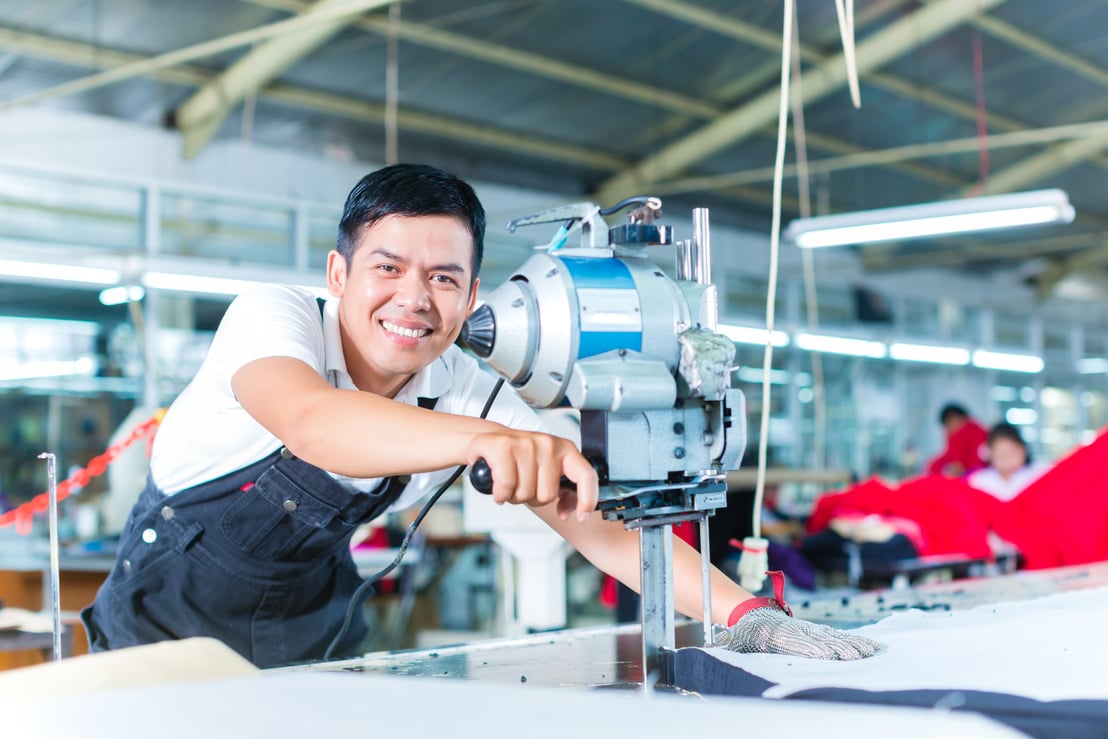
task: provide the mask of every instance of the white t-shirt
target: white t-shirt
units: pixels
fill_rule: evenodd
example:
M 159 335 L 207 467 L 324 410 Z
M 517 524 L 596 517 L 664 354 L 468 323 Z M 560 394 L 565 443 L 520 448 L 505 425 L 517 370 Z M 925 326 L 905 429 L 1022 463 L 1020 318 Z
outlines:
M 1026 488 L 1050 469 L 1050 465 L 1040 464 L 1025 465 L 1011 474 L 1006 481 L 995 468 L 989 467 L 975 471 L 968 476 L 966 480 L 970 486 L 992 495 L 1002 501 L 1009 501 L 1015 498 Z
M 322 322 L 316 298 L 303 289 L 267 284 L 242 294 L 231 303 L 216 333 L 207 356 L 196 375 L 170 407 L 156 434 L 150 464 L 153 480 L 168 495 L 224 475 L 257 462 L 283 446 L 282 442 L 253 419 L 235 398 L 230 382 L 235 372 L 249 362 L 271 356 L 291 357 L 307 363 L 339 389 L 357 390 L 347 370 L 342 348 L 338 314 L 339 299 L 326 300 Z M 437 398 L 435 411 L 478 417 L 495 385 L 495 378 L 456 346 L 452 346 L 437 359 L 411 378 L 396 395 L 395 400 L 416 406 L 419 397 Z M 491 420 L 520 430 L 545 430 L 533 410 L 507 384 L 502 387 L 487 417 Z M 448 478 L 454 468 L 415 475 L 391 510 L 398 510 L 414 504 Z M 381 479 L 356 479 L 331 475 L 359 491 L 375 490 Z

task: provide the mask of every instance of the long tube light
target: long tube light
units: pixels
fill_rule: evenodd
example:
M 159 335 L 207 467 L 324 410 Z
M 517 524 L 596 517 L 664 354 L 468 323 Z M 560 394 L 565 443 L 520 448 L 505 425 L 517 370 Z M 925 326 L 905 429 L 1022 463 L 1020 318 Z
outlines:
M 887 347 L 883 342 L 865 339 L 829 335 L 805 333 L 797 333 L 794 339 L 795 344 L 798 348 L 817 352 L 849 355 L 880 359 L 887 356 Z
M 143 274 L 141 280 L 146 288 L 170 291 L 204 294 L 235 296 L 248 289 L 265 283 L 261 281 L 159 271 L 148 271 Z M 329 294 L 326 289 L 318 286 L 296 285 L 320 297 L 327 297 Z
M 1066 193 L 1060 188 L 953 200 L 793 220 L 783 235 L 799 247 L 815 248 L 909 239 L 1024 226 L 1071 222 L 1076 214 Z
M 889 346 L 889 356 L 895 360 L 955 365 L 966 365 L 970 363 L 971 355 L 968 349 L 957 347 L 895 342 Z
M 1088 357 L 1077 360 L 1076 365 L 1079 373 L 1084 374 L 1095 374 L 1108 373 L 1108 359 L 1100 357 Z
M 753 384 L 763 383 L 765 375 L 761 368 L 749 367 L 740 367 L 736 373 L 739 380 Z M 769 380 L 771 384 L 782 385 L 788 385 L 793 378 L 793 374 L 787 370 L 777 369 L 771 369 L 769 375 Z
M 718 324 L 717 331 L 731 339 L 733 342 L 765 346 L 767 341 L 775 347 L 783 347 L 789 345 L 789 338 L 786 332 L 778 330 L 770 332 L 763 328 L 759 328 L 729 324 Z
M 93 375 L 98 367 L 94 359 L 86 356 L 73 360 L 43 361 L 15 362 L 0 362 L 0 381 L 5 381 L 69 376 L 76 375 Z
M 68 282 L 93 285 L 112 285 L 121 281 L 121 273 L 115 269 L 87 266 L 17 261 L 13 260 L 0 260 L 0 276 L 7 276 L 48 281 Z
M 99 295 L 99 300 L 103 305 L 108 306 L 120 305 L 124 303 L 141 301 L 145 295 L 145 291 L 143 287 L 139 285 L 118 285 L 102 290 Z
M 1045 363 L 1041 357 L 1030 355 L 999 352 L 984 350 L 975 350 L 972 354 L 972 364 L 978 368 L 1025 373 L 1039 373 L 1044 369 Z

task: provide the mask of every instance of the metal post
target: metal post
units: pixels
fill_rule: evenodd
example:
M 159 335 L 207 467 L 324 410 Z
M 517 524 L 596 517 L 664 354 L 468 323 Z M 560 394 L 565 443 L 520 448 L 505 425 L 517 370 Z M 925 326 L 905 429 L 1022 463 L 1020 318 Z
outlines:
M 56 662 L 62 659 L 62 630 L 60 612 L 60 581 L 57 498 L 56 477 L 56 459 L 53 453 L 43 452 L 38 458 L 46 460 L 48 481 L 49 526 L 50 550 L 50 572 L 51 600 L 53 623 L 53 658 Z
M 665 684 L 669 682 L 662 654 L 663 649 L 673 650 L 675 644 L 674 601 L 671 567 L 673 550 L 671 524 L 653 525 L 645 524 L 640 529 L 641 611 L 643 646 L 643 672 L 644 690 L 658 680 Z
M 689 281 L 694 281 L 694 248 L 693 243 L 689 238 L 675 242 L 676 252 L 676 268 L 675 272 L 678 280 Z
M 710 585 L 711 564 L 710 559 L 708 513 L 704 513 L 699 522 L 701 563 L 702 573 L 703 622 L 704 644 L 708 645 L 712 644 L 712 603 Z
M 694 266 L 695 272 L 695 280 L 701 284 L 706 285 L 711 284 L 711 268 L 709 214 L 708 208 L 693 208 L 695 256 L 696 262 Z

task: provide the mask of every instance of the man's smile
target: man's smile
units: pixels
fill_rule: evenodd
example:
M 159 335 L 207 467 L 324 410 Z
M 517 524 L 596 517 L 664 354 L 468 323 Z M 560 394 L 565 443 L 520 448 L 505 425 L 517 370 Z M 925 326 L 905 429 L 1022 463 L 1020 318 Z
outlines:
M 424 328 L 407 328 L 390 322 L 386 320 L 382 320 L 381 325 L 389 332 L 403 337 L 416 339 L 424 337 L 430 333 L 430 329 Z

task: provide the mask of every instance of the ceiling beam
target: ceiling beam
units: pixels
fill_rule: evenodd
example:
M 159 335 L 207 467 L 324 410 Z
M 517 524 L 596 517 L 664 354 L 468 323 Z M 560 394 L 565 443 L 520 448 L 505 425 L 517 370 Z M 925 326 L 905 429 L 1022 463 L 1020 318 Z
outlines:
M 124 80 L 142 76 L 148 76 L 158 71 L 286 34 L 306 29 L 348 15 L 357 14 L 370 5 L 379 4 L 379 0 L 344 0 L 332 7 L 310 16 L 297 16 L 214 39 L 180 49 L 150 57 L 141 57 L 131 64 L 111 67 L 101 72 L 7 101 L 0 101 L 0 112 L 21 107 L 48 99 L 90 91 Z
M 1086 250 L 1060 258 L 1050 260 L 1049 265 L 1044 271 L 1035 275 L 1032 281 L 1035 286 L 1037 298 L 1041 301 L 1048 299 L 1056 287 L 1069 275 L 1075 272 L 1083 272 L 1104 267 L 1108 262 L 1108 245 L 1102 237 L 1100 244 Z
M 983 140 L 975 136 L 941 141 L 935 141 L 877 150 L 869 150 L 808 132 L 807 137 L 812 146 L 834 152 L 843 152 L 838 156 L 809 159 L 807 167 L 809 174 L 822 174 L 867 167 L 904 165 L 912 160 L 957 154 L 978 152 L 983 144 L 991 151 L 1007 148 L 1033 146 L 1067 140 L 1108 137 L 1108 120 L 1024 130 L 991 135 Z M 770 182 L 775 168 L 767 166 L 734 172 L 674 179 L 660 183 L 654 188 L 659 194 L 702 191 L 722 187 Z M 967 187 L 967 191 L 977 188 L 968 186 L 963 179 L 929 167 L 917 167 L 912 170 L 917 177 L 945 186 Z M 786 164 L 783 171 L 785 177 L 796 177 L 798 170 L 797 164 Z
M 910 99 L 915 99 L 968 121 L 976 121 L 977 110 L 974 104 L 959 100 L 925 87 L 882 73 L 867 76 L 867 82 L 878 83 L 886 89 Z M 990 110 L 986 113 L 989 128 L 1011 132 L 1033 130 L 1028 124 Z M 1108 160 L 1097 158 L 1097 164 L 1103 167 L 1108 167 Z
M 336 35 L 354 19 L 355 15 L 347 14 L 328 21 L 316 23 L 304 29 L 270 38 L 259 44 L 198 90 L 178 108 L 174 117 L 177 127 L 182 132 L 185 159 L 191 159 L 210 141 L 227 115 L 249 94 L 257 92 L 283 71 L 309 55 Z M 314 18 L 347 4 L 347 0 L 319 0 L 299 13 L 300 18 Z M 370 0 L 360 4 L 362 13 L 381 6 L 390 4 L 393 0 Z
M 433 27 L 427 24 L 402 21 L 397 26 L 397 36 L 406 42 L 438 49 L 504 67 L 679 113 L 685 118 L 713 119 L 725 110 L 717 104 L 637 82 L 628 78 L 608 74 Z M 673 3 L 668 0 L 627 0 L 655 11 L 683 12 L 684 7 L 695 15 L 685 17 L 710 30 L 750 41 L 761 47 L 780 52 L 780 38 L 769 31 L 702 9 Z M 891 166 L 926 181 L 956 187 L 963 183 L 940 170 L 910 164 Z M 296 12 L 307 6 L 305 0 L 239 0 L 250 4 Z M 814 145 L 834 151 L 853 151 L 861 148 L 840 140 L 808 133 Z M 388 33 L 389 21 L 367 16 L 354 22 L 352 26 L 380 35 Z M 903 4 L 904 0 L 886 0 L 885 5 L 871 10 L 884 12 L 888 7 Z M 806 50 L 807 56 L 814 59 L 822 58 L 818 52 Z M 864 23 L 863 14 L 859 14 L 857 22 Z
M 994 17 L 982 16 L 972 22 L 983 31 L 1037 57 L 1067 69 L 1103 87 L 1108 87 L 1108 71 L 1070 52 L 1053 45 L 1034 35 Z
M 579 147 L 554 143 L 548 140 L 505 133 L 455 120 L 409 111 L 400 111 L 399 118 L 401 125 L 411 130 L 510 150 L 529 155 L 582 164 L 601 171 L 618 172 L 630 163 L 621 157 Z M 106 69 L 138 63 L 143 57 L 107 48 L 0 28 L 0 47 L 13 53 L 82 66 Z M 384 106 L 296 86 L 277 84 L 262 90 L 258 98 L 295 107 L 376 123 L 383 120 Z M 602 91 L 618 91 L 624 97 L 635 87 L 632 81 L 604 75 L 590 81 L 587 69 L 560 65 L 570 73 L 563 76 L 555 66 L 554 77 Z M 211 84 L 212 76 L 206 71 L 187 65 L 151 70 L 152 78 L 179 85 L 201 87 Z M 455 34 L 433 31 L 437 40 L 449 39 L 448 45 L 461 54 L 481 46 L 485 52 L 481 58 L 512 58 L 514 51 Z M 770 203 L 769 195 L 753 188 L 743 188 L 737 183 L 712 186 L 741 201 L 765 205 Z M 958 186 L 942 170 L 891 164 L 924 180 L 947 186 Z M 813 144 L 832 151 L 857 151 L 859 147 L 837 139 L 808 132 Z M 302 10 L 308 4 L 297 0 L 242 0 L 249 3 L 291 11 Z M 376 32 L 383 31 L 388 22 L 363 17 L 351 25 Z M 686 105 L 684 101 L 663 96 L 654 101 L 672 104 L 673 109 L 696 114 L 698 109 Z M 430 38 L 424 34 L 411 31 L 416 24 L 407 23 L 409 40 Z M 721 110 L 704 104 L 716 114 Z
M 545 138 L 490 128 L 486 125 L 401 109 L 398 113 L 398 122 L 406 129 L 450 139 L 479 144 L 502 150 L 548 160 L 578 164 L 604 172 L 616 172 L 626 168 L 630 162 L 616 155 L 578 146 L 553 142 Z M 0 28 L 0 47 L 13 53 L 88 68 L 109 70 L 133 65 L 142 61 L 145 57 L 96 46 Z M 259 99 L 301 109 L 311 110 L 372 124 L 382 124 L 385 116 L 385 105 L 352 99 L 346 96 L 284 84 L 275 83 L 258 92 Z M 150 70 L 149 76 L 168 83 L 200 88 L 212 80 L 212 75 L 196 67 L 184 64 Z M 738 201 L 767 206 L 771 200 L 768 192 L 760 189 L 732 187 L 721 190 L 718 194 Z
M 774 120 L 778 113 L 779 91 L 772 88 L 745 104 L 726 113 L 686 137 L 666 146 L 628 170 L 610 179 L 600 187 L 597 196 L 600 201 L 615 200 L 650 183 L 675 175 L 715 152 L 749 136 Z M 1005 0 L 981 0 L 971 3 L 960 0 L 940 0 L 870 35 L 855 46 L 858 74 L 862 76 L 959 25 L 974 15 L 1000 5 Z M 806 103 L 814 102 L 843 87 L 848 81 L 843 55 L 838 54 L 805 73 L 804 95 Z
M 404 41 L 527 73 L 648 105 L 691 115 L 698 118 L 709 119 L 718 115 L 722 109 L 718 106 L 703 100 L 628 79 L 531 53 L 433 27 L 427 24 L 401 20 L 394 28 L 398 38 Z M 354 27 L 379 35 L 387 35 L 390 27 L 388 19 L 368 17 L 353 23 Z M 308 5 L 304 0 L 239 0 L 255 5 L 294 11 L 302 9 Z
M 1056 173 L 1088 160 L 1108 150 L 1108 135 L 1100 134 L 1053 145 L 1042 152 L 989 175 L 981 186 L 975 185 L 963 189 L 962 194 L 995 194 L 1015 191 L 1031 183 L 1038 183 Z
M 717 22 L 713 12 L 676 0 L 624 0 L 631 3 L 738 40 L 744 41 L 779 55 L 782 47 L 780 35 L 741 20 L 729 18 Z M 882 71 L 872 71 L 864 78 L 867 84 L 911 100 L 917 100 L 967 121 L 976 122 L 978 113 L 975 105 Z M 1034 44 L 1030 36 L 991 16 L 981 15 L 972 19 L 997 35 L 1004 34 L 1008 41 L 1030 51 L 1031 47 L 1044 52 L 1039 55 L 1092 79 L 1100 79 L 1105 76 L 1105 71 L 1053 46 L 1044 51 L 1045 43 Z M 770 62 L 743 74 L 724 90 L 723 99 L 735 100 L 749 96 L 753 91 L 761 88 L 780 73 L 780 63 Z M 988 119 L 990 127 L 1012 132 L 1035 129 L 1025 123 L 989 110 Z M 799 44 L 800 59 L 812 63 L 822 63 L 828 59 L 813 46 Z M 876 4 L 867 8 L 866 18 L 885 12 L 890 8 Z M 1108 168 L 1108 157 L 1098 156 L 1093 159 L 1101 167 Z M 863 15 L 860 11 L 856 19 L 857 28 L 863 26 Z M 891 0 L 886 6 L 904 5 L 901 1 Z
M 627 160 L 610 154 L 573 145 L 561 144 L 543 138 L 499 130 L 465 121 L 411 111 L 401 110 L 398 115 L 401 125 L 411 130 L 486 145 L 495 148 L 537 157 L 580 164 L 605 172 L 618 171 L 628 164 Z M 135 65 L 146 58 L 116 50 L 0 28 L 0 47 L 19 54 L 81 67 L 108 70 Z M 285 84 L 273 84 L 259 92 L 260 99 L 302 109 L 307 109 L 374 124 L 382 124 L 384 120 L 384 105 L 354 100 L 349 97 Z M 212 75 L 194 66 L 179 65 L 151 70 L 148 76 L 169 83 L 192 87 L 201 87 L 212 80 Z

